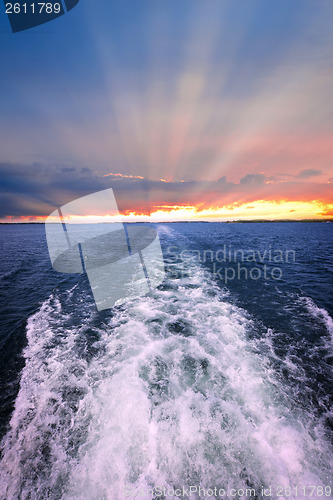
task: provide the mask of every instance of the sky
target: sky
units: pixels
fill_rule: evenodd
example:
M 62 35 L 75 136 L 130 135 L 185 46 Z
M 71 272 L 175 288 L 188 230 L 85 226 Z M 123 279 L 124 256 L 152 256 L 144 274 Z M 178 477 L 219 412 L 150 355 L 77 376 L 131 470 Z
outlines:
M 289 0 L 82 0 L 69 13 L 42 26 L 15 34 L 11 33 L 8 20 L 2 9 L 0 16 L 1 63 L 0 94 L 0 221 L 41 221 L 57 207 L 85 195 L 112 187 L 124 220 L 200 220 L 333 218 L 333 1 L 327 0 L 298 2 Z

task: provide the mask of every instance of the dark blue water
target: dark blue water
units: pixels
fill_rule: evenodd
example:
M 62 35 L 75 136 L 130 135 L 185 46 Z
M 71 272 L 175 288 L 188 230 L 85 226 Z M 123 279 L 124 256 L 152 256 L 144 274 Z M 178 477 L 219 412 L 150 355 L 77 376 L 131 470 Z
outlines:
M 0 269 L 1 330 L 0 335 L 0 416 L 2 447 L 0 498 L 53 498 L 115 499 L 134 498 L 151 488 L 169 488 L 169 496 L 155 492 L 155 498 L 177 498 L 170 489 L 189 485 L 207 488 L 241 489 L 254 489 L 256 498 L 261 498 L 261 488 L 273 487 L 271 498 L 310 498 L 310 485 L 322 488 L 324 497 L 331 498 L 329 488 L 332 472 L 332 366 L 333 358 L 332 261 L 333 225 L 329 223 L 176 223 L 157 225 L 165 259 L 167 275 L 164 283 L 149 295 L 103 312 L 97 312 L 86 277 L 56 273 L 50 265 L 43 225 L 0 225 L 1 264 Z M 279 488 L 292 487 L 291 494 L 279 495 Z M 191 498 L 201 498 L 194 491 Z

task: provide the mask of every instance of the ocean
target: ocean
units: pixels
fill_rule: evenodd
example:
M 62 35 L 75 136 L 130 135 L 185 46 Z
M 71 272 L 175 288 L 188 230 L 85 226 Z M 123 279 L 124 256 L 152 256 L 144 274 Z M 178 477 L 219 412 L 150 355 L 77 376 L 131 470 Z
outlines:
M 123 500 L 127 498 L 167 499 L 186 498 L 332 498 L 332 385 L 333 343 L 332 263 L 333 223 L 155 223 L 161 242 L 166 268 L 166 278 L 160 286 L 149 294 L 104 311 L 97 312 L 86 275 L 66 275 L 52 270 L 43 225 L 1 225 L 0 305 L 1 309 L 0 352 L 0 430 L 1 434 L 0 499 L 48 499 Z

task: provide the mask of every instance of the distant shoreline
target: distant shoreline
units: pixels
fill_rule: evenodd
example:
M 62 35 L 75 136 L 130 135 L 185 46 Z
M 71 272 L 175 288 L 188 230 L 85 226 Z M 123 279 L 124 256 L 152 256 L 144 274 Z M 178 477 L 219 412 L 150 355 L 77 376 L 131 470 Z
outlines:
M 204 220 L 200 221 L 196 220 L 192 221 L 185 220 L 181 221 L 153 221 L 155 222 L 144 221 L 140 222 L 136 221 L 106 222 L 101 222 L 97 224 L 117 224 L 121 223 L 130 224 L 142 224 L 148 222 L 154 224 L 166 224 L 189 223 L 229 223 L 227 224 L 234 223 L 322 223 L 333 222 L 333 219 L 325 219 L 321 220 L 315 219 L 293 219 L 278 219 L 274 220 L 266 219 L 262 219 L 258 220 L 243 220 L 221 221 L 206 221 Z M 41 225 L 45 224 L 45 222 L 0 222 L 0 225 Z M 54 222 L 50 224 L 57 224 L 57 222 Z M 92 224 L 91 222 L 86 224 Z

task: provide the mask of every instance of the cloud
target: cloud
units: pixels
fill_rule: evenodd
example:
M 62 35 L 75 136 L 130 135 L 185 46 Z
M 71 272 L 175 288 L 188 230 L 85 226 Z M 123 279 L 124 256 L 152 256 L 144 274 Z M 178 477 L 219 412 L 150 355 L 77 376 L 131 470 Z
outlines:
M 47 160 L 69 158 L 75 164 L 95 164 L 102 174 L 110 173 L 110 160 L 122 174 L 152 178 L 213 180 L 224 175 L 235 181 L 252 171 L 264 171 L 267 178 L 288 168 L 293 176 L 303 169 L 327 169 L 332 162 L 332 111 L 331 86 L 332 6 L 326 3 L 322 10 L 308 2 L 283 9 L 271 2 L 258 2 L 258 8 L 242 6 L 242 16 L 236 2 L 173 2 L 161 10 L 160 1 L 145 10 L 133 25 L 123 16 L 117 29 L 100 29 L 91 37 L 77 38 L 76 52 L 56 49 L 58 65 L 45 59 L 46 67 L 36 69 L 14 83 L 9 70 L 2 78 L 4 104 L 0 129 L 2 157 L 18 160 L 37 153 Z M 24 65 L 33 52 L 22 46 L 22 51 L 6 54 L 12 65 Z M 78 64 L 82 43 L 89 48 L 84 64 Z M 100 21 L 109 23 L 115 20 L 114 14 Z M 47 86 L 39 71 L 49 75 Z M 125 44 L 114 38 L 116 33 Z M 70 78 L 65 68 L 71 68 Z M 115 46 L 117 55 L 112 56 Z
M 0 177 L 1 181 L 0 194 L 3 200 L 1 204 L 0 211 L 0 216 L 11 215 L 19 216 L 22 215 L 46 215 L 52 211 L 56 206 L 61 205 L 93 191 L 100 190 L 104 188 L 102 180 L 98 177 L 88 168 L 64 167 L 56 165 L 49 165 L 45 166 L 38 163 L 27 165 L 4 162 L 0 164 Z
M 306 170 L 302 170 L 296 177 L 300 179 L 305 179 L 316 176 L 321 175 L 322 175 L 323 172 L 321 170 L 311 169 L 304 169 Z
M 247 174 L 246 176 L 240 179 L 240 184 L 244 185 L 255 186 L 259 186 L 264 184 L 266 178 L 264 174 Z
M 0 174 L 1 182 L 0 193 L 2 200 L 0 211 L 0 217 L 47 216 L 57 207 L 85 195 L 109 188 L 113 188 L 120 211 L 124 213 L 134 212 L 148 214 L 162 206 L 199 206 L 203 209 L 231 206 L 239 206 L 245 203 L 250 205 L 258 200 L 275 201 L 311 201 L 316 200 L 327 204 L 331 202 L 333 195 L 333 185 L 329 183 L 319 183 L 298 181 L 268 182 L 264 174 L 247 174 L 238 182 L 230 182 L 224 177 L 214 181 L 162 181 L 123 175 L 108 176 L 104 177 L 94 172 L 89 167 L 81 168 L 76 167 L 64 168 L 58 165 L 20 164 L 0 163 Z
M 144 179 L 144 177 L 142 176 L 126 175 L 127 174 L 117 173 L 109 173 L 102 176 L 105 177 L 120 177 L 125 178 L 140 179 Z

